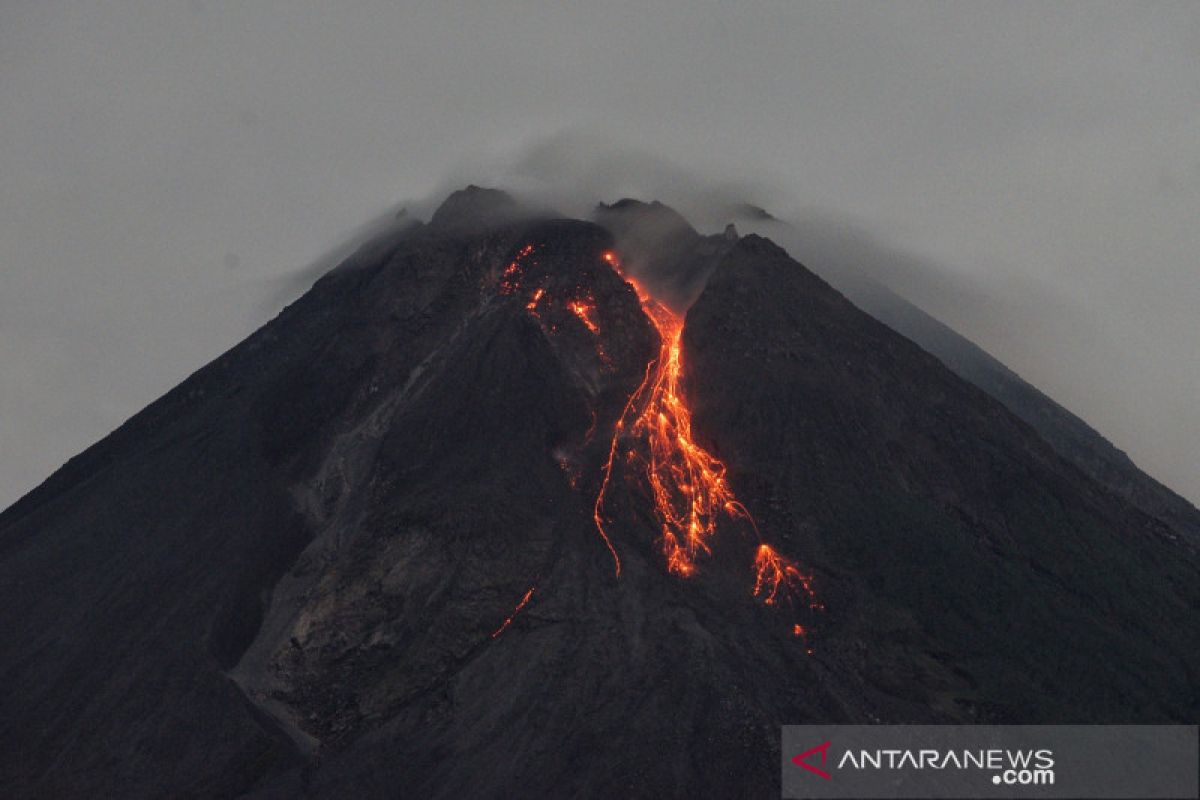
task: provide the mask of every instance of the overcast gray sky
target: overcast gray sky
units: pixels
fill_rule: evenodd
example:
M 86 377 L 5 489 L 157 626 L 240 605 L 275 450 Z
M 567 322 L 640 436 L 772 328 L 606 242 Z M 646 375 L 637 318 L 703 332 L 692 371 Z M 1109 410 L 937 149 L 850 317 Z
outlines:
M 1147 470 L 1196 502 L 1200 495 L 1200 84 L 1200 4 L 809 4 L 797 2 L 463 3 L 158 0 L 0 0 L 0 507 L 18 498 L 62 463 L 272 316 L 291 275 L 392 203 L 477 175 L 484 181 L 546 136 L 572 142 L 569 154 L 627 147 L 715 181 L 741 181 L 785 213 L 815 209 L 852 220 L 879 240 L 930 260 L 931 275 L 900 288 L 1100 429 Z M 654 191 L 664 172 L 616 169 L 604 160 L 602 191 Z

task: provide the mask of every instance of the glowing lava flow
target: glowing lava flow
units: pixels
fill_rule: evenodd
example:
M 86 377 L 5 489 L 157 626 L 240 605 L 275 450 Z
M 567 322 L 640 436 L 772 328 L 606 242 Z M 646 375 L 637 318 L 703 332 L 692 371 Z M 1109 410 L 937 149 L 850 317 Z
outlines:
M 663 551 L 669 571 L 682 576 L 692 575 L 697 557 L 710 553 L 709 539 L 715 534 L 717 517 L 721 513 L 753 521 L 734 495 L 726 480 L 724 465 L 696 443 L 692 431 L 690 412 L 680 393 L 682 319 L 646 294 L 639 291 L 644 309 L 660 334 L 661 347 L 645 402 L 631 427 L 632 435 L 646 438 L 649 447 L 643 455 L 634 454 L 630 460 L 642 460 L 653 498 L 655 512 L 660 524 Z
M 594 335 L 599 336 L 600 332 L 598 326 L 592 318 L 594 310 L 594 304 L 589 296 L 588 301 L 580 300 L 573 300 L 568 305 L 569 309 L 576 315 L 590 332 Z
M 621 567 L 620 559 L 605 529 L 604 525 L 602 509 L 610 481 L 620 437 L 624 431 L 626 419 L 635 402 L 644 392 L 650 380 L 651 374 L 656 362 L 652 361 L 647 366 L 645 376 L 636 391 L 628 398 L 615 427 L 603 473 L 601 484 L 594 506 L 593 517 L 598 531 L 614 560 L 616 577 L 620 577 Z
M 760 541 L 755 554 L 753 596 L 770 607 L 785 599 L 790 606 L 801 600 L 813 611 L 823 608 L 813 592 L 810 576 L 763 541 L 755 522 L 728 484 L 725 465 L 695 441 L 690 411 L 681 392 L 683 318 L 649 295 L 632 279 L 643 310 L 661 337 L 658 357 L 648 363 L 642 381 L 627 400 L 615 424 L 593 511 L 595 526 L 613 559 L 617 578 L 621 572 L 621 560 L 605 526 L 604 507 L 615 465 L 622 454 L 625 463 L 644 475 L 660 530 L 660 542 L 668 571 L 685 578 L 696 573 L 698 559 L 712 553 L 711 543 L 720 515 L 746 520 Z M 603 346 L 593 295 L 577 286 L 573 298 L 564 298 L 566 307 L 594 337 L 601 362 L 611 370 L 612 364 Z M 521 249 L 500 275 L 499 292 L 505 296 L 520 291 L 526 259 L 535 252 L 530 243 Z M 537 288 L 527 296 L 526 311 L 545 326 L 540 311 L 555 300 L 544 288 Z M 531 587 L 492 637 L 498 637 L 528 603 L 537 587 Z M 620 274 L 620 265 L 614 253 L 606 251 L 602 258 Z M 796 637 L 807 637 L 807 628 L 796 622 L 791 629 Z M 591 440 L 596 424 L 595 410 L 584 442 Z M 548 333 L 557 331 L 555 324 L 549 324 Z
M 526 244 L 506 267 L 500 275 L 500 294 L 505 295 L 511 295 L 519 289 L 522 276 L 523 260 L 534 252 L 534 244 Z
M 529 588 L 514 609 L 509 617 L 507 617 L 497 630 L 491 634 L 491 638 L 497 638 L 513 621 L 517 615 L 529 602 L 536 589 L 536 586 Z
M 767 544 L 761 543 L 756 553 L 755 566 L 756 576 L 753 594 L 757 597 L 761 595 L 765 605 L 775 605 L 781 590 L 790 596 L 800 595 L 807 599 L 809 608 L 815 610 L 824 608 L 817 602 L 811 583 L 811 577 L 802 573 L 796 563 L 782 556 Z M 794 634 L 799 636 L 805 633 L 803 626 L 796 624 L 793 630 Z
M 647 366 L 646 376 L 628 400 L 616 424 L 594 509 L 595 525 L 613 555 L 620 576 L 620 562 L 605 529 L 603 507 L 615 461 L 623 440 L 629 439 L 625 462 L 642 468 L 652 496 L 668 571 L 686 578 L 695 573 L 697 559 L 712 552 L 710 543 L 721 515 L 746 520 L 761 540 L 756 523 L 728 484 L 725 465 L 697 443 L 693 435 L 691 413 L 681 392 L 683 319 L 647 293 L 631 279 L 645 313 L 660 334 L 660 355 Z M 762 542 L 756 553 L 753 597 L 761 597 L 765 605 L 775 605 L 782 595 L 790 601 L 802 597 L 810 609 L 818 609 L 810 578 L 796 564 Z M 611 253 L 604 253 L 604 260 L 619 269 L 616 257 Z M 794 636 L 805 636 L 805 627 L 793 625 Z
M 683 319 L 631 282 L 639 296 L 643 309 L 660 335 L 660 356 L 648 366 L 646 378 L 630 397 L 616 426 L 595 511 L 596 524 L 603 536 L 602 505 L 621 437 L 627 435 L 645 443 L 644 453 L 628 450 L 628 462 L 641 462 L 653 497 L 655 514 L 659 522 L 663 552 L 670 572 L 683 576 L 694 574 L 697 557 L 712 552 L 708 541 L 715 534 L 717 518 L 721 513 L 755 523 L 727 483 L 724 465 L 696 442 L 692 433 L 691 414 L 680 392 Z M 615 265 L 615 257 L 606 254 L 604 259 Z

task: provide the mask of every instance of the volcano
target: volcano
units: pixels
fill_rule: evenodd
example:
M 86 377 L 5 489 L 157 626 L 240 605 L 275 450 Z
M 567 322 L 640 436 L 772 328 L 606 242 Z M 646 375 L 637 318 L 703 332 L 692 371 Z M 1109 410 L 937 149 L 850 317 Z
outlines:
M 1200 557 L 1185 530 L 1200 529 L 1200 514 L 1185 504 L 1165 520 L 1086 471 L 1007 406 L 853 303 L 765 237 L 701 234 L 667 206 L 630 200 L 599 207 L 589 221 L 529 210 L 501 191 L 471 187 L 450 196 L 425 224 L 405 218 L 367 243 L 266 325 L 70 462 L 0 516 L 0 789 L 9 797 L 566 797 L 779 796 L 779 725 L 810 722 L 1193 722 L 1200 713 Z

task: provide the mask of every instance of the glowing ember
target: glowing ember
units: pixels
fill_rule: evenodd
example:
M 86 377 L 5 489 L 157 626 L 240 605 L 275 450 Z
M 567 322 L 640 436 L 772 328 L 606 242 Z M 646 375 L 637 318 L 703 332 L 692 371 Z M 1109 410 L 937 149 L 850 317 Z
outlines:
M 527 604 L 536 590 L 535 586 L 529 588 L 513 610 L 510 616 L 505 619 L 498 629 L 491 634 L 491 638 L 497 638 L 513 621 L 516 616 Z
M 600 328 L 596 320 L 596 305 L 595 300 L 591 292 L 587 292 L 583 298 L 571 300 L 567 305 L 568 309 L 573 313 L 596 340 L 596 351 L 603 366 L 609 370 L 613 370 L 613 363 L 602 342 Z
M 501 274 L 500 283 L 500 293 L 504 295 L 511 295 L 519 288 L 522 275 L 522 261 L 534 252 L 534 244 L 526 244 L 506 267 Z
M 585 433 L 584 440 L 585 444 L 591 441 L 596 429 L 598 421 L 597 415 L 594 409 L 590 410 L 591 420 L 589 427 Z
M 755 597 L 762 596 L 766 606 L 775 604 L 782 589 L 790 597 L 798 595 L 806 597 L 810 608 L 818 609 L 811 583 L 811 577 L 802 573 L 796 563 L 782 556 L 764 542 L 759 546 L 755 561 L 756 578 L 753 593 Z M 805 632 L 801 625 L 796 625 L 793 632 L 797 635 L 801 635 Z
M 593 319 L 593 315 L 595 311 L 594 302 L 590 296 L 585 300 L 574 300 L 569 303 L 568 307 L 582 322 L 593 335 L 599 336 L 600 332 L 598 326 Z
M 536 312 L 537 305 L 546 292 L 543 288 L 538 288 L 534 293 L 532 297 L 525 307 L 531 312 Z

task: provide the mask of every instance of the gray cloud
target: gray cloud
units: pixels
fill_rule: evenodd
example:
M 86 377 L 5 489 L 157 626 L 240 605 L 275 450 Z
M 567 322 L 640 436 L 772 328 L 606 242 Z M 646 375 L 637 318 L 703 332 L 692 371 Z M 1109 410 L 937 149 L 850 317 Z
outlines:
M 1156 477 L 1200 500 L 1200 349 L 1193 317 L 1200 302 L 1200 80 L 1200 12 L 1194 4 L 1003 4 L 597 3 L 569 9 L 564 4 L 181 2 L 116 1 L 104 4 L 10 2 L 0 6 L 0 360 L 0 504 L 9 502 L 145 404 L 267 319 L 300 268 L 398 200 L 493 176 L 554 186 L 563 174 L 609 201 L 623 194 L 660 194 L 711 231 L 713 199 L 754 191 L 754 201 L 796 218 L 814 212 L 848 221 L 927 266 L 903 278 L 905 292 L 1097 426 Z

